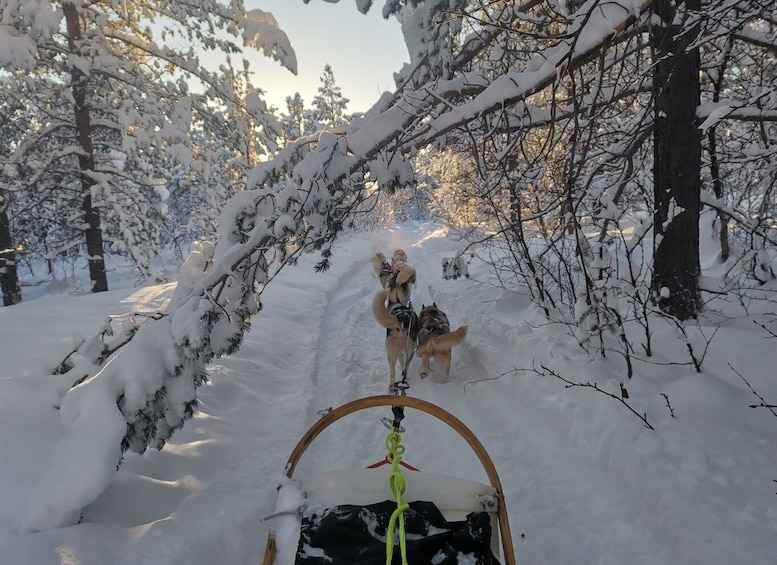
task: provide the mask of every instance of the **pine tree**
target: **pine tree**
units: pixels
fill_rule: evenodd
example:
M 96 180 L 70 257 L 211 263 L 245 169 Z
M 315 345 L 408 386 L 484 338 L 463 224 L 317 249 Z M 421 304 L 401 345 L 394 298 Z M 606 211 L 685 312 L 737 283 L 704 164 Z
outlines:
M 37 118 L 11 158 L 20 169 L 15 189 L 35 196 L 52 222 L 44 233 L 49 240 L 41 243 L 49 258 L 65 257 L 77 251 L 89 264 L 93 291 L 108 289 L 103 256 L 105 249 L 131 257 L 143 275 L 147 274 L 150 258 L 157 252 L 166 215 L 167 182 L 176 165 L 206 171 L 208 164 L 201 162 L 209 152 L 193 147 L 191 131 L 197 120 L 211 122 L 211 132 L 225 136 L 224 142 L 231 145 L 235 131 L 246 141 L 257 137 L 255 129 L 267 126 L 266 139 L 272 141 L 278 135 L 274 119 L 262 119 L 267 110 L 258 90 L 247 84 L 236 89 L 227 73 L 213 72 L 199 63 L 198 51 L 240 52 L 239 42 L 259 49 L 296 71 L 296 61 L 283 33 L 264 34 L 278 29 L 272 17 L 261 11 L 246 12 L 241 1 L 225 4 L 217 0 L 178 3 L 148 0 L 133 2 L 84 2 L 80 0 L 63 2 L 61 12 L 52 10 L 47 17 L 33 21 L 27 18 L 22 4 L 9 5 L 3 15 L 31 39 L 30 57 L 0 57 L 9 78 L 4 84 L 4 100 L 33 101 Z M 234 148 L 241 154 L 240 178 L 255 162 L 257 148 L 250 142 Z M 193 92 L 195 85 L 201 85 L 204 93 Z M 265 35 L 272 37 L 272 43 L 264 43 Z M 55 223 L 64 216 L 66 225 Z
M 313 119 L 315 123 L 315 129 L 320 130 L 332 126 L 338 126 L 344 124 L 349 118 L 345 111 L 350 100 L 343 97 L 340 87 L 336 85 L 334 75 L 331 66 L 327 64 L 320 79 L 321 84 L 317 90 L 317 94 L 313 99 L 312 103 L 313 109 Z
M 22 296 L 18 275 L 17 263 L 18 259 L 9 217 L 10 201 L 7 189 L 7 178 L 3 166 L 0 170 L 0 293 L 3 299 L 3 305 L 8 306 L 21 302 Z M 7 163 L 9 155 L 18 137 L 18 129 L 23 121 L 23 108 L 6 107 L 0 114 L 0 165 Z
M 4 191 L 0 187 L 0 293 L 2 293 L 3 305 L 6 306 L 17 304 L 22 300 L 21 288 L 19 282 L 17 271 L 17 259 L 11 231 Z
M 298 92 L 286 98 L 287 113 L 281 114 L 280 118 L 281 130 L 281 146 L 285 146 L 289 142 L 293 141 L 301 137 L 309 135 L 316 131 L 314 115 L 312 111 L 305 108 L 304 100 Z
M 183 255 L 183 248 L 193 241 L 201 239 L 212 240 L 216 237 L 217 219 L 228 199 L 237 192 L 245 189 L 246 178 L 250 170 L 260 161 L 275 153 L 282 126 L 260 95 L 260 90 L 251 83 L 248 61 L 242 60 L 242 67 L 235 66 L 229 55 L 219 71 L 220 91 L 230 93 L 226 100 L 205 94 L 194 96 L 200 108 L 193 116 L 190 132 L 192 160 L 191 166 L 174 165 L 168 184 L 168 210 L 175 219 L 162 234 L 164 241 L 174 242 Z
M 700 12 L 701 0 L 686 0 L 682 14 L 667 0 L 655 0 L 652 8 L 662 24 L 654 26 L 654 41 L 657 59 L 654 75 L 655 102 L 654 135 L 654 150 L 655 246 L 652 288 L 659 308 L 683 321 L 695 317 L 702 304 L 698 281 L 701 271 L 699 256 L 699 223 L 701 175 L 701 132 L 695 114 L 700 102 L 700 66 L 699 47 L 692 47 L 699 33 L 699 25 L 683 26 L 682 21 Z

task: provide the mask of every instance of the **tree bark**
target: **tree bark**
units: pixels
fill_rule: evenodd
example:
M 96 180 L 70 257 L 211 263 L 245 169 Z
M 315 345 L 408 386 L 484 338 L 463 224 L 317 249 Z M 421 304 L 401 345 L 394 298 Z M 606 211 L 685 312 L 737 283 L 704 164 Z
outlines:
M 712 126 L 707 130 L 710 161 L 710 172 L 713 190 L 716 198 L 723 203 L 724 196 L 722 179 L 720 173 L 720 166 L 718 158 L 717 146 L 716 127 Z M 723 86 L 725 74 L 732 47 L 732 40 L 728 39 L 726 44 L 714 83 L 713 102 L 719 102 Z M 721 262 L 727 261 L 730 255 L 730 246 L 728 234 L 728 229 L 729 216 L 717 210 L 721 258 Z
M 710 158 L 710 172 L 713 189 L 716 198 L 722 202 L 723 200 L 723 187 L 717 153 L 716 129 L 713 125 L 708 131 L 709 148 Z M 729 216 L 718 210 L 717 214 L 719 239 L 721 254 L 720 260 L 723 262 L 727 261 L 730 255 L 730 247 L 728 235 L 729 227 Z
M 76 65 L 71 66 L 72 90 L 75 105 L 74 110 L 77 139 L 81 150 L 79 157 L 79 165 L 81 172 L 82 204 L 86 226 L 85 233 L 89 270 L 93 293 L 108 290 L 107 277 L 105 269 L 102 235 L 99 210 L 93 206 L 92 196 L 94 163 L 93 146 L 91 136 L 90 111 L 86 102 L 87 86 L 87 77 Z M 79 54 L 82 35 L 81 25 L 76 7 L 72 2 L 65 2 L 62 6 L 66 21 L 69 51 L 74 54 Z
M 654 28 L 653 37 L 656 60 L 654 75 L 655 100 L 654 153 L 655 238 L 652 283 L 653 296 L 661 310 L 683 321 L 695 317 L 701 307 L 701 297 L 697 280 L 701 272 L 699 254 L 699 233 L 701 149 L 702 137 L 696 114 L 700 99 L 700 61 L 698 47 L 690 47 L 698 34 L 698 26 L 687 28 L 676 20 L 676 9 L 672 0 L 655 0 L 652 6 L 661 23 Z M 686 13 L 700 10 L 701 0 L 689 0 L 684 3 Z
M 16 259 L 16 253 L 14 248 L 9 219 L 6 210 L 5 200 L 0 190 L 0 291 L 2 292 L 3 306 L 9 306 L 22 302 L 22 296 L 17 272 Z

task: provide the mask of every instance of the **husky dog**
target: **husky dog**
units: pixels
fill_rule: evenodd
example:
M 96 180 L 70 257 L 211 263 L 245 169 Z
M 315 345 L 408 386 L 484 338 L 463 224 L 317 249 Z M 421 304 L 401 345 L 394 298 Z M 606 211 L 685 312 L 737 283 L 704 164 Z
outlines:
M 446 257 L 442 261 L 443 279 L 456 279 L 462 276 L 469 278 L 469 274 L 468 267 L 463 255 L 457 255 L 451 258 Z
M 380 281 L 382 288 L 386 288 L 388 282 L 394 271 L 391 266 L 386 257 L 383 253 L 378 252 L 368 260 L 372 264 L 375 275 Z
M 385 348 L 389 365 L 389 392 L 396 381 L 396 371 L 395 366 L 398 361 L 403 368 L 415 347 L 419 328 L 419 318 L 409 301 L 409 294 L 406 295 L 406 301 L 392 300 L 392 292 L 395 299 L 397 296 L 396 289 L 386 288 L 375 295 L 372 305 L 372 311 L 375 318 L 381 326 L 386 328 Z M 408 267 L 402 271 L 413 269 Z
M 393 281 L 398 278 L 399 272 L 407 267 L 407 255 L 405 251 L 401 249 L 396 249 L 392 255 L 390 263 L 382 252 L 378 252 L 368 260 L 372 266 L 376 277 L 380 280 L 383 289 L 392 284 L 396 284 Z M 410 283 L 415 284 L 415 277 Z
M 433 303 L 431 306 L 422 306 L 419 316 L 419 329 L 417 338 L 418 344 L 417 353 L 422 356 L 421 378 L 426 377 L 430 371 L 430 359 L 434 358 L 442 372 L 444 380 L 447 381 L 450 370 L 451 360 L 451 349 L 462 342 L 467 335 L 468 325 L 463 325 L 451 333 L 450 325 L 446 314 Z

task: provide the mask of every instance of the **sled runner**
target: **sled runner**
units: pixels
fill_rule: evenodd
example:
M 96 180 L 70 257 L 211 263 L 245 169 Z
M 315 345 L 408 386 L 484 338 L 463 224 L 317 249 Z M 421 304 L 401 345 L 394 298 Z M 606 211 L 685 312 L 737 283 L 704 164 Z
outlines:
M 379 395 L 353 401 L 331 411 L 315 423 L 300 440 L 289 457 L 285 474 L 288 479 L 279 489 L 275 513 L 266 519 L 273 519 L 273 527 L 268 536 L 263 565 L 309 565 L 323 563 L 334 565 L 436 564 L 443 565 L 462 563 L 515 565 L 514 551 L 501 484 L 491 458 L 471 430 L 451 414 L 430 402 L 402 395 Z M 295 478 L 294 472 L 300 458 L 321 432 L 338 420 L 350 414 L 369 408 L 392 406 L 393 420 L 384 417 L 384 423 L 391 431 L 386 440 L 387 454 L 386 459 L 365 469 L 326 471 Z M 490 484 L 444 475 L 419 471 L 402 461 L 401 426 L 405 407 L 425 412 L 453 428 L 471 447 L 485 470 Z

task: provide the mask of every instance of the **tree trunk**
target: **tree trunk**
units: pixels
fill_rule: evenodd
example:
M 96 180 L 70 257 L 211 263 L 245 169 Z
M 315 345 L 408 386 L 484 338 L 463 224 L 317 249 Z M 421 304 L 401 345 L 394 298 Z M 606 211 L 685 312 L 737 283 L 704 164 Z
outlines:
M 708 128 L 708 137 L 710 161 L 710 174 L 715 197 L 722 203 L 724 198 L 723 186 L 717 152 L 716 126 Z M 713 102 L 719 102 L 723 86 L 725 74 L 732 49 L 733 40 L 728 38 L 713 86 L 714 86 Z M 721 262 L 727 261 L 730 255 L 730 246 L 728 234 L 728 215 L 719 210 L 717 214 L 721 255 Z
M 22 296 L 18 278 L 16 262 L 16 253 L 14 248 L 12 235 L 10 229 L 10 224 L 6 210 L 5 200 L 0 192 L 0 291 L 2 292 L 3 306 L 9 306 L 22 302 Z
M 90 277 L 94 293 L 108 290 L 104 260 L 102 235 L 99 211 L 93 206 L 92 197 L 94 162 L 93 148 L 91 136 L 90 112 L 86 102 L 87 86 L 87 76 L 74 64 L 71 68 L 72 88 L 75 106 L 75 123 L 78 143 L 82 151 L 79 155 L 79 163 L 81 174 L 82 200 L 86 226 L 85 233 Z M 75 55 L 80 52 L 81 26 L 76 6 L 70 2 L 65 2 L 62 7 L 66 20 L 69 51 Z
M 702 305 L 698 281 L 701 270 L 699 256 L 699 234 L 701 147 L 702 136 L 698 126 L 696 111 L 700 101 L 700 62 L 698 48 L 689 47 L 698 34 L 698 26 L 683 30 L 683 24 L 676 21 L 674 3 L 670 0 L 655 0 L 652 8 L 662 23 L 654 28 L 653 37 L 656 60 L 654 75 L 655 116 L 654 135 L 654 182 L 655 212 L 654 233 L 655 237 L 652 285 L 653 296 L 661 310 L 682 320 L 695 317 Z M 684 3 L 686 11 L 700 11 L 700 0 L 689 0 Z
M 715 197 L 723 204 L 723 189 L 722 180 L 720 174 L 720 168 L 717 155 L 716 129 L 713 125 L 708 131 L 709 148 L 710 158 L 710 173 Z M 728 235 L 728 215 L 720 211 L 717 212 L 719 239 L 721 254 L 721 262 L 727 261 L 730 255 L 730 247 Z

